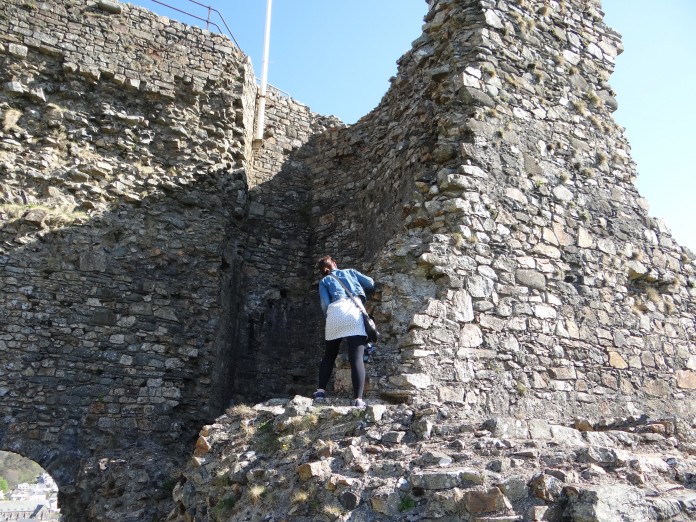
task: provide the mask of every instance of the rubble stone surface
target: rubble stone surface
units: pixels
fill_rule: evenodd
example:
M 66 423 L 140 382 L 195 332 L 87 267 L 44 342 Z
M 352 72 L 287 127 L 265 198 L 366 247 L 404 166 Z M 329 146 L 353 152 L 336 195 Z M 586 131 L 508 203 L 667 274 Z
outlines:
M 317 406 L 308 398 L 298 396 L 291 399 L 276 399 L 252 406 L 235 406 L 202 431 L 209 449 L 203 457 L 191 459 L 175 489 L 176 504 L 166 520 L 175 521 L 240 520 L 345 520 L 539 521 L 568 520 L 578 522 L 693 520 L 696 515 L 696 492 L 694 488 L 696 458 L 682 447 L 676 426 L 666 419 L 603 419 L 602 423 L 585 420 L 586 431 L 537 419 L 490 418 L 477 425 L 460 409 L 444 404 L 429 403 L 416 406 L 370 404 L 365 411 L 350 407 L 347 400 L 336 399 Z M 647 440 L 639 434 L 667 424 L 676 437 Z M 426 418 L 439 429 L 424 438 L 416 426 Z M 531 425 L 546 425 L 546 432 L 528 429 Z M 404 434 L 397 440 L 388 435 L 397 432 Z

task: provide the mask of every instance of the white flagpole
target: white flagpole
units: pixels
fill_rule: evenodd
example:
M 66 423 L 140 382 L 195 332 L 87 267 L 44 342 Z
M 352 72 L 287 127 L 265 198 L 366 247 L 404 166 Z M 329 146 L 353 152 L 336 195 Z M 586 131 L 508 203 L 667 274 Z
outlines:
M 264 50 L 262 66 L 262 74 L 260 91 L 258 105 L 256 131 L 255 139 L 259 140 L 263 140 L 266 97 L 269 53 L 270 41 L 270 32 L 271 18 L 272 0 L 267 0 L 266 17 L 264 41 Z

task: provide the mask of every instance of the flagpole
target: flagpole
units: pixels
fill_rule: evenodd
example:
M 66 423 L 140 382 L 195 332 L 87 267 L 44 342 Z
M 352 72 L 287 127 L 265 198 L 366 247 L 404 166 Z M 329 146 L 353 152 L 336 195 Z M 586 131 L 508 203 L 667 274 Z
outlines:
M 258 101 L 258 105 L 256 131 L 255 139 L 259 140 L 263 140 L 266 97 L 268 67 L 270 40 L 270 33 L 272 0 L 267 0 L 265 28 L 261 83 Z

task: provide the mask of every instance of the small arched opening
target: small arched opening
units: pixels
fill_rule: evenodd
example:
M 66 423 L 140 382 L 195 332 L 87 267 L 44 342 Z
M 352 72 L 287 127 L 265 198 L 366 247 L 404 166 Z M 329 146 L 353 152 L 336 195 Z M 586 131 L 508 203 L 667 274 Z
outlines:
M 60 520 L 61 513 L 58 504 L 58 486 L 53 477 L 34 461 L 14 452 L 0 451 L 0 520 L 9 521 L 21 520 L 56 521 Z

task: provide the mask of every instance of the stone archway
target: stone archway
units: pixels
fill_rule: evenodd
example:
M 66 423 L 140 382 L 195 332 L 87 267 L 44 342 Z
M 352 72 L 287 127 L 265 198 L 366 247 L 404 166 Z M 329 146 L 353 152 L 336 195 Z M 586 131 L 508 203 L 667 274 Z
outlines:
M 61 515 L 58 505 L 58 487 L 53 477 L 36 462 L 15 452 L 0 451 L 0 486 L 7 487 L 0 499 L 0 517 L 7 520 L 26 518 L 41 520 L 59 520 Z

